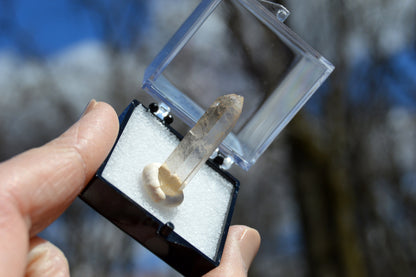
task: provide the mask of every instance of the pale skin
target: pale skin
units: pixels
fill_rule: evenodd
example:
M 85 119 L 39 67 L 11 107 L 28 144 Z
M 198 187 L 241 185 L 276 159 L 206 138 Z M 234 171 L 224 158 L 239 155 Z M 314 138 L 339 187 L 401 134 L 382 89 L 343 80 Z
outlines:
M 32 149 L 0 164 L 0 277 L 28 276 L 29 277 L 70 276 L 67 260 L 62 252 L 54 245 L 40 238 L 36 235 L 53 222 L 73 201 L 92 177 L 109 152 L 116 138 L 118 130 L 118 121 L 115 111 L 107 104 L 101 102 L 91 101 L 80 119 L 61 136 L 39 148 Z M 221 263 L 219 267 L 205 275 L 211 277 L 220 276 L 247 276 L 247 271 L 260 246 L 260 237 L 257 231 L 246 226 L 232 226 L 229 231 Z

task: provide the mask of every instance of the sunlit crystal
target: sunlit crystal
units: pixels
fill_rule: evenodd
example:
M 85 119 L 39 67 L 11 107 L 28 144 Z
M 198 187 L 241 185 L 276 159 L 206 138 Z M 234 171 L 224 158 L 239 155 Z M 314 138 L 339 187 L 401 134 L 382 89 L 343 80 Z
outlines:
M 167 196 L 174 196 L 182 193 L 183 189 L 224 139 L 230 132 L 235 125 L 242 111 L 244 99 L 242 96 L 231 94 L 217 98 L 195 125 L 186 135 L 160 168 L 159 169 L 159 181 L 162 189 Z

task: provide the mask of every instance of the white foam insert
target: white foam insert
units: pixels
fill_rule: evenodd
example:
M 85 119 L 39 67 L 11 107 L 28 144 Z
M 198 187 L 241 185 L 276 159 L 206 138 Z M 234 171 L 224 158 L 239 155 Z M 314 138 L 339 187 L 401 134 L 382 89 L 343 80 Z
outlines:
M 177 207 L 171 208 L 153 202 L 144 188 L 141 177 L 142 169 L 148 164 L 154 162 L 163 163 L 180 141 L 160 122 L 151 114 L 145 110 L 140 104 L 133 112 L 102 174 L 104 178 L 162 222 L 165 223 L 169 221 L 173 223 L 175 227 L 174 231 L 184 238 L 211 259 L 215 259 L 221 236 L 230 205 L 233 188 L 232 184 L 205 164 L 184 189 L 184 202 Z

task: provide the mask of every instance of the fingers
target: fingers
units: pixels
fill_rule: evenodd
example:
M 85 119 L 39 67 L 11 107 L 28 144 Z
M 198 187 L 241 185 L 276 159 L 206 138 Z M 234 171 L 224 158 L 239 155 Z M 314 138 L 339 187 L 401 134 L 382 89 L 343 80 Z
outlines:
M 92 101 L 87 108 L 80 120 L 58 138 L 40 148 L 32 149 L 5 162 L 0 164 L 0 245 L 4 251 L 0 252 L 0 276 L 22 276 L 26 263 L 26 254 L 28 250 L 29 239 L 43 229 L 59 216 L 69 205 L 84 187 L 102 162 L 110 150 L 116 138 L 118 131 L 118 120 L 114 111 L 109 105 Z
M 220 266 L 203 276 L 206 277 L 229 276 L 243 277 L 247 275 L 248 270 L 259 248 L 261 239 L 259 234 L 256 230 L 246 226 L 231 226 L 229 230 L 224 250 L 221 261 Z
M 32 234 L 36 234 L 58 217 L 69 205 L 84 187 L 87 182 L 91 178 L 110 150 L 116 138 L 118 131 L 118 120 L 115 112 L 110 106 L 104 103 L 98 103 L 92 100 L 87 108 L 82 118 L 58 138 L 43 146 L 26 152 L 0 165 L 1 193 L 13 203 L 25 219 Z
M 54 245 L 49 242 L 37 237 L 31 239 L 29 247 L 29 251 L 27 259 L 26 273 L 25 277 L 70 277 L 69 268 L 67 260 L 62 252 Z
M 240 226 L 239 230 L 240 229 L 245 229 L 241 232 L 237 231 L 237 234 L 241 234 L 239 238 L 239 246 L 245 272 L 248 272 L 248 270 L 258 251 L 260 244 L 261 240 L 260 235 L 257 230 L 243 226 Z

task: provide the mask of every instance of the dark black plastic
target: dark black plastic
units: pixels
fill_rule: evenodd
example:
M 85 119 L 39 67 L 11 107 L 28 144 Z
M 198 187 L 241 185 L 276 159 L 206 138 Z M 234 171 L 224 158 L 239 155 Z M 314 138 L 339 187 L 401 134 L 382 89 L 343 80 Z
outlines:
M 167 114 L 169 115 L 165 116 L 163 120 L 166 125 L 171 125 L 169 124 L 173 123 L 174 119 L 172 115 L 171 114 Z
M 209 166 L 220 174 L 234 186 L 234 189 L 222 236 L 215 260 L 212 260 L 176 233 L 174 229 L 174 225 L 170 222 L 161 222 L 156 218 L 102 177 L 102 173 L 113 150 L 101 166 L 94 177 L 80 195 L 80 198 L 102 215 L 175 269 L 180 273 L 186 276 L 201 276 L 219 265 L 235 204 L 239 187 L 239 181 L 210 161 L 206 162 Z M 122 133 L 132 113 L 137 106 L 142 104 L 135 100 L 123 111 L 119 118 L 120 122 L 119 138 Z M 166 125 L 170 130 L 181 139 L 180 135 L 173 129 L 170 126 Z M 154 116 L 155 120 L 161 120 Z M 118 137 L 115 145 L 117 145 Z
M 149 108 L 150 112 L 154 113 L 158 111 L 159 107 L 158 108 L 158 104 L 154 103 L 151 103 L 149 106 Z

